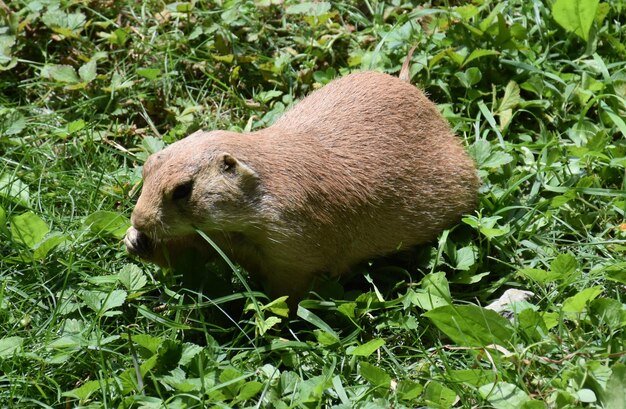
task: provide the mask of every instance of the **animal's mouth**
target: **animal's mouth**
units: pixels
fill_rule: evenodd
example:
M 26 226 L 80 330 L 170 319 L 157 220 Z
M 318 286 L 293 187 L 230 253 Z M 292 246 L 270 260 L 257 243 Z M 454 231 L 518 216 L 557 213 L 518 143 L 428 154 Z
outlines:
M 150 257 L 161 242 L 162 243 L 172 241 L 185 236 L 184 234 L 179 234 L 170 230 L 161 230 L 157 229 L 149 230 L 140 230 L 133 226 L 132 226 L 127 229 L 124 239 L 124 243 L 129 253 L 143 258 Z
M 154 249 L 155 245 L 154 246 L 155 241 L 148 235 L 140 231 L 134 227 L 130 227 L 126 232 L 124 239 L 124 243 L 129 253 L 136 255 L 140 257 L 144 257 L 152 253 Z

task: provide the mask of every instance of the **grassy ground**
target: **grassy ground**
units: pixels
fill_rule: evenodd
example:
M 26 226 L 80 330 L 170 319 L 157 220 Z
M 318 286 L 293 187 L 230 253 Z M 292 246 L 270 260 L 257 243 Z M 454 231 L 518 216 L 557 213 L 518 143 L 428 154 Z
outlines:
M 305 408 L 599 408 L 626 408 L 625 324 L 626 248 L 625 192 L 626 146 L 626 5 L 622 0 L 599 3 L 593 0 L 436 2 L 428 7 L 400 1 L 309 3 L 270 0 L 213 2 L 13 0 L 0 6 L 0 407 L 179 408 L 228 407 Z M 400 257 L 363 266 L 364 278 L 345 285 L 329 283 L 328 293 L 302 303 L 296 320 L 286 319 L 281 303 L 271 303 L 259 293 L 260 310 L 240 311 L 244 293 L 209 299 L 180 286 L 180 278 L 128 257 L 120 241 L 138 192 L 141 166 L 147 155 L 197 129 L 256 129 L 271 123 L 289 104 L 332 78 L 361 68 L 397 73 L 409 48 L 417 43 L 411 79 L 436 101 L 478 164 L 483 181 L 480 208 L 433 244 L 416 250 L 417 262 L 406 262 Z M 510 288 L 533 291 L 535 297 L 511 306 L 510 320 L 482 307 Z

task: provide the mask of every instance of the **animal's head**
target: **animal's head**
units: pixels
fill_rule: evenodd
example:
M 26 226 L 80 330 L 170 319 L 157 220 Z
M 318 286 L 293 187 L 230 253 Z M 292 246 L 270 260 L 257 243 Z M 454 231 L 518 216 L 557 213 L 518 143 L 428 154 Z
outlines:
M 250 220 L 250 212 L 259 198 L 259 179 L 256 172 L 233 154 L 225 151 L 213 133 L 198 133 L 188 137 L 149 157 L 143 168 L 143 186 L 142 191 L 131 217 L 131 223 L 136 229 L 155 239 L 166 239 L 192 234 L 196 228 L 206 232 L 218 230 L 223 231 L 243 231 Z

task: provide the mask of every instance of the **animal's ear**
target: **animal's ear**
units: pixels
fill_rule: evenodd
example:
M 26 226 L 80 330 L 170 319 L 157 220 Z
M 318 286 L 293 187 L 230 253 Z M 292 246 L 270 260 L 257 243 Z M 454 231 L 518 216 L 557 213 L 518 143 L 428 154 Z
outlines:
M 258 176 L 256 172 L 246 164 L 228 153 L 223 153 L 221 156 L 221 168 L 224 173 L 238 174 L 239 175 L 256 179 Z

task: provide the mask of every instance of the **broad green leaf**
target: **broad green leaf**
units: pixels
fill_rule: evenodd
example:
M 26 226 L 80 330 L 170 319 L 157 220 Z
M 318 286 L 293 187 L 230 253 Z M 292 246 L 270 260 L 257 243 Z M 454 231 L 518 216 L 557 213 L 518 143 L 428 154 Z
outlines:
M 3 63 L 12 59 L 12 47 L 16 44 L 16 39 L 14 35 L 0 35 L 0 63 Z
M 102 314 L 106 313 L 108 311 L 123 305 L 127 295 L 126 291 L 122 290 L 114 290 L 110 292 L 100 291 L 86 291 L 81 292 L 81 297 L 86 305 L 95 312 Z
M 42 240 L 49 231 L 48 224 L 38 216 L 32 212 L 27 212 L 11 218 L 11 232 L 13 240 L 24 244 L 32 249 Z
M 600 299 L 593 300 L 590 305 L 590 314 L 593 324 L 603 324 L 610 328 L 618 329 L 626 325 L 626 310 L 621 302 L 615 299 L 609 298 L 598 298 Z
M 491 144 L 487 141 L 483 139 L 477 139 L 473 144 L 469 146 L 468 150 L 470 154 L 476 162 L 478 166 L 481 166 L 489 157 L 491 153 Z
M 156 356 L 158 357 L 154 369 L 160 373 L 166 373 L 175 368 L 178 364 L 182 356 L 183 345 L 180 341 L 172 339 L 165 339 L 158 347 Z
M 523 331 L 533 340 L 540 341 L 546 337 L 548 333 L 548 329 L 542 316 L 542 315 L 530 308 L 527 308 L 517 314 L 516 319 L 517 319 L 518 327 Z
M 508 224 L 500 228 L 482 227 L 480 228 L 480 232 L 489 240 L 495 237 L 498 237 L 507 234 L 510 230 L 510 228 Z
M 250 382 L 246 382 L 240 389 L 238 394 L 236 398 L 237 400 L 242 401 L 248 400 L 256 396 L 259 392 L 263 390 L 264 384 L 257 381 L 252 381 Z
M 120 239 L 124 237 L 126 231 L 130 226 L 129 222 L 124 216 L 119 213 L 108 211 L 96 211 L 85 218 L 84 224 L 95 234 L 105 236 L 111 236 Z
M 469 89 L 474 85 L 478 83 L 482 78 L 482 74 L 479 68 L 475 67 L 471 67 L 463 72 L 458 72 L 454 74 L 459 80 L 464 87 Z
M 57 8 L 49 8 L 42 17 L 42 21 L 49 27 L 56 29 L 60 28 L 65 29 L 62 33 L 68 32 L 71 33 L 76 30 L 77 30 L 83 26 L 86 20 L 86 16 L 82 13 L 78 12 L 74 13 L 66 13 Z
M 555 281 L 563 277 L 559 274 L 555 273 L 551 271 L 549 272 L 542 269 L 527 268 L 518 270 L 516 276 L 520 277 L 524 277 L 529 279 L 540 284 L 544 284 Z
M 49 348 L 60 349 L 71 349 L 79 347 L 83 345 L 85 341 L 83 338 L 77 335 L 73 334 L 74 335 L 66 335 L 56 338 L 50 342 L 48 342 L 46 346 Z
M 552 7 L 552 14 L 556 22 L 568 31 L 573 32 L 584 40 L 588 41 L 591 27 L 594 20 L 599 2 L 599 0 L 556 0 Z
M 261 309 L 265 311 L 269 311 L 279 316 L 287 318 L 289 315 L 289 307 L 287 303 L 288 296 L 283 296 L 273 300 L 269 303 L 262 306 Z
M 183 343 L 183 350 L 181 358 L 179 364 L 182 366 L 186 365 L 191 362 L 193 358 L 203 351 L 203 347 L 193 343 Z M 207 334 L 207 338 L 211 338 L 209 334 Z
M 339 341 L 338 340 L 328 333 L 318 329 L 317 329 L 313 331 L 316 337 L 317 342 L 322 345 L 327 346 L 333 345 L 337 343 Z
M 496 169 L 501 167 L 506 164 L 510 163 L 514 159 L 511 155 L 505 152 L 496 150 L 492 152 L 489 156 L 481 165 L 482 168 Z
M 494 382 L 496 378 L 496 374 L 491 371 L 480 369 L 452 369 L 447 371 L 447 375 L 452 380 L 456 382 L 461 383 L 472 386 L 477 387 L 485 384 Z
M 334 68 L 330 67 L 325 70 L 315 71 L 312 77 L 316 80 L 314 81 L 321 83 L 321 84 L 325 84 L 329 82 L 334 78 L 337 76 L 337 72 Z
M 557 275 L 562 279 L 566 278 L 577 269 L 578 265 L 576 259 L 573 255 L 566 253 L 560 254 L 551 262 L 550 266 L 551 272 Z
M 86 277 L 86 281 L 90 283 L 94 284 L 99 287 L 111 288 L 115 286 L 115 285 L 119 280 L 119 275 L 108 274 L 107 275 L 95 276 L 90 276 Z
M 476 248 L 473 246 L 468 246 L 461 248 L 456 251 L 456 269 L 458 270 L 467 271 L 475 264 L 477 252 Z
M 78 71 L 79 76 L 81 80 L 87 83 L 91 82 L 96 78 L 97 74 L 97 63 L 95 59 L 93 59 L 81 66 Z
M 124 304 L 127 296 L 127 292 L 123 290 L 113 290 L 104 298 L 102 306 L 102 312 L 108 311 L 114 308 L 116 308 Z
M 3 230 L 7 221 L 6 213 L 5 209 L 1 206 L 0 207 L 0 230 Z
M 470 54 L 463 62 L 462 66 L 465 66 L 475 59 L 481 58 L 486 56 L 490 56 L 499 54 L 500 53 L 494 50 L 478 49 L 474 49 Z
M 611 369 L 612 373 L 607 382 L 605 390 L 602 399 L 603 407 L 608 408 L 626 408 L 626 365 L 619 363 L 615 363 Z
M 152 81 L 157 80 L 161 73 L 160 69 L 143 68 L 139 68 L 136 70 L 136 74 L 147 79 Z
M 142 139 L 141 145 L 144 150 L 149 154 L 153 154 L 162 150 L 166 146 L 162 139 L 157 138 L 150 136 L 148 136 Z
M 282 91 L 275 90 L 272 90 L 268 91 L 260 92 L 254 96 L 255 100 L 260 101 L 258 102 L 266 103 L 282 95 Z
M 563 312 L 576 313 L 582 313 L 585 309 L 588 303 L 600 295 L 605 289 L 601 286 L 594 286 L 583 290 L 577 294 L 571 297 L 567 298 L 563 304 L 562 309 Z
M 134 334 L 131 336 L 131 340 L 149 351 L 154 355 L 157 351 L 159 346 L 163 341 L 163 337 L 158 337 L 148 334 Z M 122 338 L 126 339 L 128 338 L 127 334 L 122 334 Z
M 443 306 L 450 305 L 450 301 L 444 298 L 427 291 L 420 289 L 409 292 L 409 299 L 412 304 L 423 310 L 428 311 Z
M 18 135 L 26 128 L 27 124 L 25 116 L 19 111 L 14 109 L 10 111 L 10 113 L 0 116 L 0 126 L 2 130 L 2 135 L 5 136 Z M 2 107 L 0 107 L 0 112 L 2 112 Z M 0 66 L 0 72 L 2 69 Z M 0 62 L 1 65 L 1 59 Z
M 77 132 L 85 128 L 86 124 L 84 120 L 83 119 L 79 119 L 71 122 L 67 124 L 67 132 L 70 134 Z
M 246 377 L 240 370 L 229 366 L 224 369 L 219 376 L 219 380 L 221 384 L 221 391 L 228 397 L 234 398 L 236 395 L 240 387 L 244 384 Z
M 30 200 L 29 188 L 25 183 L 18 179 L 7 174 L 0 174 L 0 197 L 3 197 L 11 201 L 24 207 L 28 207 Z
M 475 160 L 479 168 L 488 169 L 496 169 L 506 164 L 510 163 L 514 158 L 509 154 L 500 150 L 492 148 L 491 144 L 487 141 L 483 139 L 475 140 L 475 143 L 470 146 L 468 150 L 470 154 Z
M 260 319 L 257 315 L 256 321 L 255 319 L 256 323 L 259 333 L 259 335 L 263 335 L 270 329 L 281 322 L 282 322 L 281 318 L 275 316 L 271 316 L 264 319 Z
M 475 216 L 468 216 L 463 218 L 462 217 L 462 222 L 463 222 L 472 227 L 477 229 L 480 225 L 479 219 Z
M 75 69 L 68 65 L 46 65 L 41 69 L 40 76 L 43 78 L 50 79 L 62 83 L 76 83 L 80 82 L 80 79 L 76 73 Z
M 385 344 L 385 340 L 378 338 L 369 341 L 366 343 L 358 346 L 353 349 L 346 352 L 350 355 L 360 356 L 367 357 L 369 356 Z
M 510 81 L 507 85 L 505 89 L 505 93 L 501 101 L 497 111 L 500 112 L 511 109 L 516 108 L 520 103 L 522 101 L 520 95 L 520 88 L 518 84 L 514 81 Z
M 100 34 L 103 38 L 108 39 L 109 43 L 113 45 L 122 46 L 125 44 L 129 37 L 129 28 L 119 28 L 110 33 L 102 33 Z
M 422 280 L 421 285 L 422 289 L 428 293 L 444 299 L 448 302 L 448 304 L 452 302 L 452 298 L 450 292 L 448 280 L 443 272 L 438 272 L 427 274 Z
M 194 7 L 194 3 L 192 2 L 178 2 L 174 4 L 176 5 L 175 10 L 180 13 L 188 13 L 192 11 Z
M 410 401 L 415 399 L 420 396 L 424 388 L 421 384 L 420 384 L 407 379 L 403 380 L 400 380 L 397 385 L 396 392 L 401 400 Z
M 457 344 L 463 346 L 479 346 L 483 347 L 491 344 L 508 345 L 511 341 L 513 334 L 513 330 L 509 321 L 494 311 L 476 306 L 468 305 L 459 306 L 453 305 L 449 305 L 434 309 L 422 315 L 428 318 L 443 332 Z
M 607 271 L 606 278 L 613 281 L 626 285 L 626 268 L 622 269 L 616 270 Z
M 463 20 L 468 21 L 480 12 L 480 10 L 475 5 L 469 4 L 464 4 L 462 5 L 454 8 L 453 10 L 454 12 L 459 14 Z
M 120 270 L 118 277 L 119 282 L 129 291 L 134 292 L 141 290 L 147 283 L 147 279 L 145 273 L 137 266 L 133 264 L 125 264 Z
M 49 252 L 58 246 L 69 241 L 69 237 L 59 232 L 53 232 L 35 246 L 33 254 L 33 260 L 42 260 L 46 257 Z
M 428 402 L 432 402 L 436 408 L 451 408 L 457 398 L 456 393 L 452 390 L 446 387 L 440 383 L 435 381 L 430 381 L 426 386 L 423 394 L 423 398 Z
M 592 403 L 597 401 L 597 398 L 594 392 L 590 389 L 586 388 L 582 388 L 576 392 L 577 399 L 581 402 L 588 403 Z
M 546 327 L 548 330 L 558 325 L 562 322 L 562 320 L 559 313 L 555 312 L 545 312 L 540 314 L 544 322 Z
M 556 196 L 551 199 L 551 206 L 556 208 L 562 206 L 567 203 L 574 199 L 576 197 L 576 193 L 573 189 L 568 191 L 564 193 L 566 194 Z
M 501 216 L 481 217 L 480 219 L 473 216 L 469 216 L 462 219 L 462 221 L 471 226 L 479 229 L 479 231 L 489 239 L 509 233 L 510 227 L 508 224 L 504 226 L 500 227 L 497 223 L 502 217 Z
M 23 338 L 18 336 L 10 336 L 12 337 L 0 338 L 0 358 L 4 359 L 13 357 L 15 354 L 21 350 L 23 343 Z
M 492 404 L 495 409 L 520 409 L 524 403 L 530 401 L 529 396 L 521 389 L 515 385 L 505 382 L 497 382 L 484 385 L 479 388 L 479 392 L 483 398 L 487 399 Z
M 92 380 L 86 382 L 79 387 L 66 392 L 62 392 L 62 396 L 77 399 L 81 401 L 85 401 L 87 399 L 95 392 L 102 388 L 102 380 Z
M 491 274 L 490 270 L 479 273 L 474 274 L 469 269 L 468 271 L 461 271 L 453 276 L 450 281 L 455 284 L 462 284 L 466 285 L 471 284 L 475 284 L 479 282 L 483 279 Z
M 361 362 L 359 365 L 359 371 L 360 375 L 373 385 L 373 386 L 387 388 L 391 385 L 391 378 L 384 370 L 377 367 L 367 362 Z
M 85 328 L 85 323 L 83 320 L 73 319 L 66 319 L 64 323 L 63 329 L 63 333 L 68 334 L 80 334 Z
M 349 302 L 349 303 L 340 304 L 337 308 L 337 312 L 338 311 L 346 316 L 350 318 L 355 318 L 355 310 L 357 305 L 353 302 Z
M 299 397 L 298 401 L 304 403 L 309 403 L 318 402 L 324 393 L 325 389 L 331 386 L 330 378 L 322 375 L 318 376 L 315 376 L 306 380 L 298 385 L 299 393 Z M 305 407 L 305 405 L 297 405 L 300 407 Z

